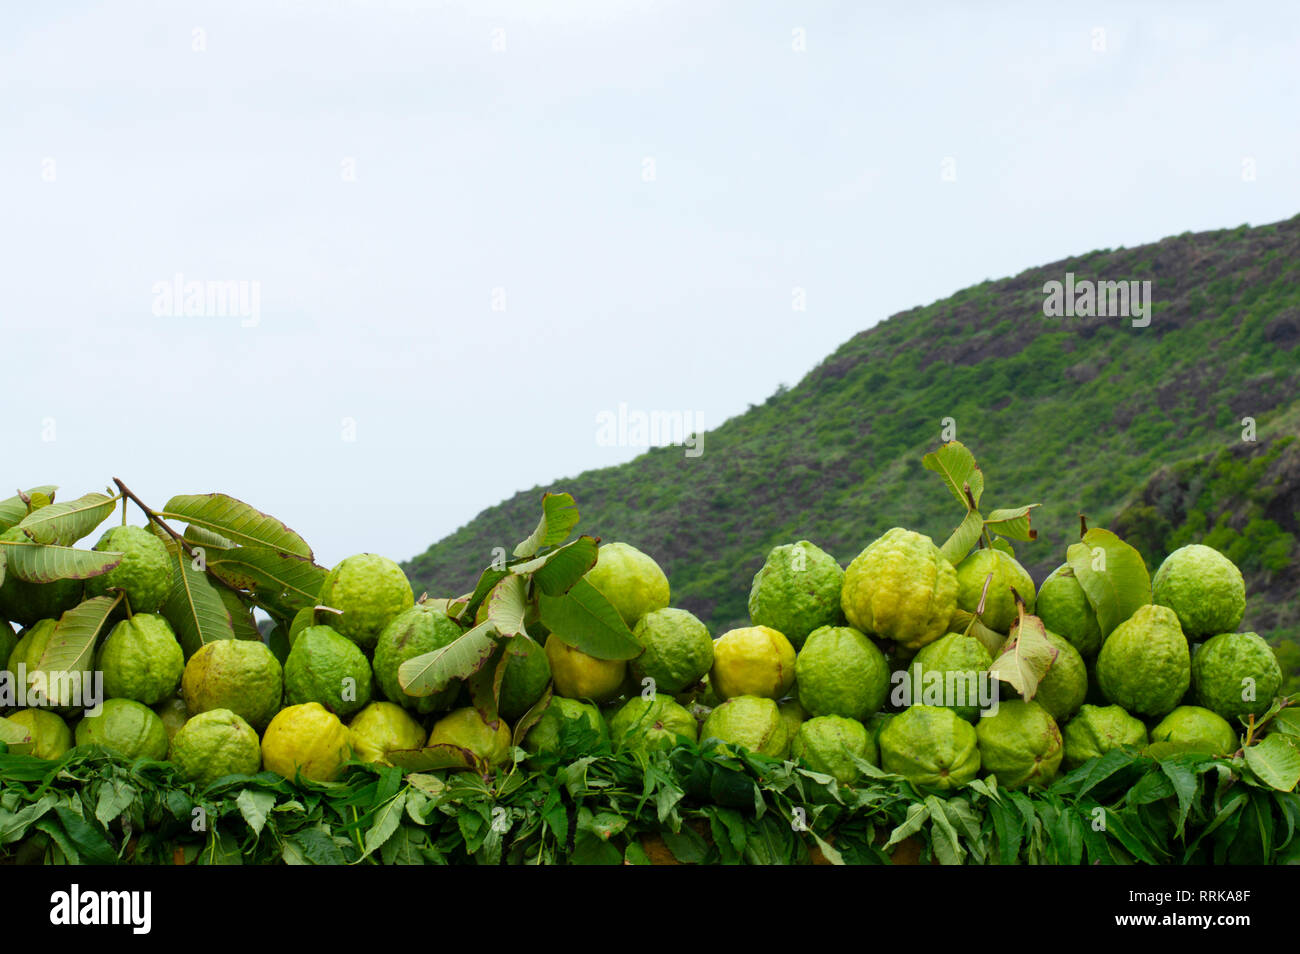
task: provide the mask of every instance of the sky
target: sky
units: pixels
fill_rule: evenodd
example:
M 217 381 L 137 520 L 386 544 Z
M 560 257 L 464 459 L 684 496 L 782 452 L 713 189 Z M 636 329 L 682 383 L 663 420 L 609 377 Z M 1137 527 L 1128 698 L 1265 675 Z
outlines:
M 1147 242 L 1183 232 L 1273 222 L 1300 213 L 1299 5 L 1166 3 L 1027 4 L 565 0 L 442 2 L 50 2 L 0 11 L 0 315 L 6 410 L 0 417 L 0 491 L 56 482 L 67 499 L 121 480 L 156 507 L 173 494 L 225 491 L 275 515 L 306 537 L 323 566 L 360 551 L 407 559 L 514 492 L 629 460 L 645 449 L 600 427 L 611 415 L 668 412 L 705 431 L 801 378 L 846 339 L 897 312 L 1073 254 Z M 222 308 L 221 282 L 239 293 Z

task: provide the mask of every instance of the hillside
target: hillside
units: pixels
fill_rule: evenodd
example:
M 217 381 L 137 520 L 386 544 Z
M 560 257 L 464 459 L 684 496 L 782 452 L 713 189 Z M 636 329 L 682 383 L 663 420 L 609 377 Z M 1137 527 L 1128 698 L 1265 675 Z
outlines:
M 1238 552 L 1254 597 L 1246 623 L 1285 636 L 1296 626 L 1296 578 L 1297 552 L 1297 445 L 1281 439 L 1300 425 L 1300 220 L 1299 216 L 1274 225 L 1181 235 L 1132 249 L 1100 250 L 963 290 L 952 297 L 893 316 L 845 343 L 797 384 L 708 432 L 701 457 L 686 458 L 680 448 L 656 448 L 621 466 L 592 471 L 515 494 L 409 562 L 405 568 L 418 587 L 439 595 L 465 591 L 492 547 L 515 541 L 534 524 L 541 491 L 563 488 L 576 496 L 586 532 L 633 543 L 654 556 L 670 576 L 674 599 L 720 631 L 745 619 L 749 583 L 770 546 L 807 537 L 846 562 L 889 526 L 904 525 L 943 541 L 960 516 L 939 479 L 921 468 L 921 455 L 941 444 L 942 419 L 954 418 L 957 438 L 972 449 L 986 472 L 986 498 L 1002 505 L 1042 502 L 1033 520 L 1040 539 L 1017 550 L 1037 581 L 1058 564 L 1078 531 L 1078 513 L 1133 536 L 1153 567 L 1171 547 L 1201 537 Z M 1080 280 L 1152 280 L 1154 305 L 1149 327 L 1130 327 L 1126 318 L 1045 318 L 1043 283 L 1064 280 L 1067 271 Z M 1257 421 L 1258 443 L 1242 442 L 1242 417 Z M 1271 497 L 1264 475 L 1291 488 Z M 1263 596 L 1291 606 L 1264 610 Z

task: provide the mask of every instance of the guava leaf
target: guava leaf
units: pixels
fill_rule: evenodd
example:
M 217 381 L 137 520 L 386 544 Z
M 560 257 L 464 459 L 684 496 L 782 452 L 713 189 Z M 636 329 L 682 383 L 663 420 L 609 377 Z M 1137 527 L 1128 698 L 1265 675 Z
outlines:
M 19 724 L 0 716 L 0 742 L 4 742 L 7 746 L 10 754 L 21 755 L 30 754 L 35 744 L 30 731 Z
M 240 546 L 229 549 L 204 550 L 208 569 L 236 588 L 253 590 L 258 600 L 282 615 L 291 617 L 300 610 L 316 604 L 328 570 L 305 558 L 265 548 Z
M 213 532 L 235 543 L 285 552 L 312 560 L 314 554 L 303 538 L 280 521 L 235 498 L 219 493 L 194 495 L 179 495 L 170 499 L 159 516 L 183 521 Z
M 28 515 L 28 503 L 23 499 L 23 495 L 30 499 L 33 494 L 42 493 L 51 497 L 57 489 L 57 485 L 41 485 L 30 489 L 12 497 L 0 501 L 0 533 L 15 526 Z
M 966 516 L 940 549 L 946 560 L 955 566 L 969 553 L 979 540 L 983 532 L 984 520 L 979 511 L 968 510 Z
M 989 671 L 994 678 L 1008 683 L 1027 701 L 1032 700 L 1039 684 L 1060 652 L 1046 638 L 1044 625 L 1040 619 L 1032 615 L 1024 614 L 1003 647 L 1002 653 L 990 667 Z
M 44 583 L 62 579 L 87 579 L 106 573 L 120 563 L 124 556 L 121 552 L 84 550 L 61 546 L 18 541 L 0 541 L 0 547 L 5 550 L 8 574 L 28 582 Z
M 494 731 L 498 728 L 500 718 L 498 709 L 501 685 L 508 662 L 508 656 L 504 649 L 504 640 L 497 644 L 495 652 L 488 662 L 466 680 L 472 705 L 485 723 Z
M 225 606 L 231 620 L 232 631 L 237 639 L 260 641 L 261 635 L 253 615 L 253 606 L 241 594 L 225 587 L 218 586 L 214 589 Z
M 966 508 L 971 508 L 964 489 L 968 485 L 976 508 L 978 508 L 984 485 L 982 473 L 970 451 L 958 441 L 953 441 L 924 456 L 921 461 L 925 469 L 938 473 L 944 480 L 953 496 Z
M 1271 729 L 1280 733 L 1295 737 L 1300 735 L 1300 708 L 1291 706 L 1281 709 L 1275 714 L 1271 722 Z
M 0 585 L 3 585 L 7 566 L 7 552 L 4 548 L 0 548 Z
M 120 597 L 102 596 L 87 600 L 63 613 L 56 625 L 36 668 L 48 674 L 63 672 L 85 672 L 93 669 L 93 656 L 96 641 L 105 628 L 116 606 L 121 602 Z
M 550 631 L 552 635 L 568 645 L 596 658 L 606 660 L 625 660 L 634 658 L 641 653 L 642 648 L 618 612 L 603 594 L 585 579 L 580 579 L 566 594 L 555 598 L 541 592 L 537 598 L 542 622 Z
M 531 535 L 515 547 L 513 553 L 514 557 L 531 557 L 544 547 L 557 544 L 565 540 L 579 521 L 580 517 L 573 496 L 567 493 L 553 493 L 549 492 L 544 494 L 542 500 L 543 514 L 536 528 Z
M 452 768 L 465 768 L 474 767 L 477 761 L 476 757 L 469 749 L 445 743 L 441 743 L 417 749 L 401 750 L 390 750 L 386 757 L 394 765 L 406 771 L 426 772 Z
M 998 658 L 1007 639 L 1005 635 L 986 627 L 975 615 L 959 608 L 955 613 L 950 625 L 951 629 L 976 638 L 984 647 L 994 659 Z
M 101 493 L 89 493 L 73 501 L 54 503 L 34 511 L 23 518 L 17 525 L 35 543 L 69 546 L 85 536 L 112 514 L 116 507 L 116 499 Z
M 1015 559 L 1015 552 L 1011 543 L 1005 538 L 998 536 L 991 539 L 991 548 L 1002 551 Z
M 208 550 L 215 549 L 227 550 L 238 546 L 235 542 L 215 532 L 194 524 L 188 524 L 181 536 L 188 542 L 196 546 L 201 546 Z M 155 525 L 151 520 L 151 525 Z
M 488 611 L 487 618 L 494 623 L 499 633 L 506 636 L 512 636 L 524 631 L 524 619 L 527 609 L 527 597 L 525 581 L 522 577 L 511 574 L 503 578 L 493 589 L 488 601 Z
M 510 574 L 510 570 L 488 567 L 482 572 L 473 592 L 467 599 L 461 617 L 470 619 L 474 618 L 482 601 L 487 598 L 498 583 L 505 577 Z
M 1116 626 L 1130 617 L 1138 608 L 1151 602 L 1151 586 L 1149 574 L 1141 554 L 1109 530 L 1094 528 L 1088 530 L 1080 541 L 1067 547 L 1067 560 L 1096 615 L 1103 638 L 1107 637 Z
M 168 547 L 173 577 L 171 589 L 162 609 L 162 614 L 173 627 L 187 659 L 203 645 L 221 639 L 231 639 L 237 637 L 230 613 L 216 587 L 202 570 L 195 568 L 191 557 L 174 541 Z
M 1041 505 L 1037 503 L 1011 509 L 997 509 L 989 513 L 985 519 L 985 526 L 990 533 L 995 533 L 1011 539 L 1026 541 L 1031 541 L 1037 539 L 1037 531 L 1031 528 L 1031 511 Z
M 1247 747 L 1244 751 L 1245 763 L 1262 782 L 1279 791 L 1292 792 L 1300 781 L 1300 751 L 1289 736 L 1282 734 L 1269 734 L 1260 743 Z
M 495 626 L 489 619 L 469 630 L 449 644 L 435 651 L 417 656 L 403 662 L 398 671 L 399 686 L 409 695 L 419 697 L 430 695 L 444 688 L 454 679 L 467 679 L 486 665 L 496 652 L 498 636 Z
M 512 730 L 512 744 L 517 747 L 522 745 L 523 741 L 529 730 L 539 722 L 543 714 L 550 703 L 552 696 L 552 687 L 549 682 L 541 697 L 517 721 Z
M 585 535 L 572 542 L 556 549 L 545 555 L 511 567 L 511 572 L 517 574 L 531 574 L 541 591 L 550 596 L 559 596 L 565 593 L 595 565 L 598 557 L 599 541 L 593 537 Z

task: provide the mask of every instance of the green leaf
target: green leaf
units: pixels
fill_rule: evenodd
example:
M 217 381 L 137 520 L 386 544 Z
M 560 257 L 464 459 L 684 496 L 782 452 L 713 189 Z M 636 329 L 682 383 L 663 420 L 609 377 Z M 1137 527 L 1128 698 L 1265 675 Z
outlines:
M 1128 619 L 1138 608 L 1151 602 L 1151 587 L 1149 574 L 1141 554 L 1109 530 L 1094 528 L 1087 531 L 1081 541 L 1067 548 L 1067 560 L 1097 616 L 1100 629 L 1104 638 L 1120 623 Z
M 1177 798 L 1179 809 L 1177 819 L 1176 833 L 1179 838 L 1183 838 L 1186 821 L 1199 787 L 1196 775 L 1183 760 L 1171 759 L 1159 762 L 1161 770 L 1168 779 Z
M 557 639 L 598 659 L 611 660 L 625 660 L 634 658 L 641 653 L 642 648 L 618 612 L 598 590 L 585 579 L 580 579 L 564 596 L 552 597 L 542 593 L 537 596 L 542 622 Z
M 561 543 L 579 522 L 579 515 L 574 499 L 569 493 L 544 493 L 542 501 L 543 514 L 536 528 L 531 535 L 515 547 L 513 553 L 515 557 L 531 557 L 544 547 Z
M 922 463 L 925 468 L 940 475 L 950 491 L 963 507 L 971 508 L 966 496 L 965 487 L 969 486 L 976 509 L 979 505 L 984 485 L 982 473 L 970 451 L 958 441 L 952 441 L 944 445 L 936 451 L 924 455 Z
M 459 614 L 459 618 L 474 619 L 481 603 L 488 598 L 492 591 L 500 581 L 510 574 L 510 570 L 488 567 L 482 571 L 474 590 L 466 600 L 463 611 Z M 449 611 L 453 608 L 449 606 Z
M 471 629 L 446 646 L 432 652 L 417 656 L 403 662 L 398 671 L 399 684 L 407 694 L 418 697 L 430 695 L 443 689 L 454 679 L 466 679 L 485 665 L 496 651 L 498 636 L 494 623 L 488 620 Z
M 236 798 L 236 804 L 243 818 L 255 835 L 260 835 L 268 817 L 276 802 L 276 797 L 274 792 L 249 788 L 244 788 Z
M 7 745 L 9 754 L 20 755 L 30 754 L 34 744 L 30 730 L 15 722 L 0 716 L 0 741 Z
M 1279 710 L 1274 716 L 1271 723 L 1271 730 L 1292 736 L 1300 736 L 1300 707 L 1291 706 Z
M 524 620 L 527 609 L 527 596 L 524 578 L 512 574 L 505 577 L 494 587 L 488 600 L 488 611 L 487 618 L 495 625 L 498 632 L 505 636 L 513 636 L 525 631 Z
M 316 604 L 324 581 L 329 571 L 306 558 L 283 552 L 259 547 L 242 546 L 231 549 L 205 550 L 206 564 L 209 570 L 236 588 L 253 591 L 258 602 L 270 610 L 291 618 L 300 610 Z
M 173 576 L 172 586 L 161 612 L 173 627 L 187 659 L 203 645 L 221 639 L 236 639 L 236 633 L 230 613 L 216 587 L 202 570 L 196 568 L 190 556 L 173 541 L 168 547 Z
M 969 553 L 979 540 L 983 532 L 984 520 L 978 511 L 968 510 L 966 516 L 940 549 L 944 557 L 955 566 Z
M 599 540 L 586 535 L 541 557 L 510 567 L 513 573 L 531 573 L 534 581 L 543 593 L 549 596 L 558 597 L 564 594 L 596 564 L 598 556 Z
M 95 644 L 121 600 L 117 597 L 103 596 L 87 600 L 63 613 L 56 625 L 35 669 L 47 675 L 47 681 L 52 683 L 58 681 L 49 678 L 61 673 L 80 675 L 92 671 Z M 59 700 L 60 704 L 72 704 L 66 700 Z
M 312 551 L 303 538 L 280 521 L 235 498 L 219 493 L 195 495 L 179 495 L 171 498 L 158 516 L 184 521 L 210 531 L 241 545 L 265 548 L 313 560 Z
M 0 541 L 0 546 L 6 553 L 6 573 L 28 582 L 43 583 L 63 579 L 87 579 L 101 575 L 116 567 L 125 556 L 120 552 L 83 550 L 60 546 L 18 541 Z
M 406 804 L 407 792 L 404 788 L 381 806 L 374 812 L 374 821 L 365 837 L 362 859 L 366 858 L 385 843 L 399 827 Z
M 1016 540 L 1031 541 L 1037 539 L 1037 531 L 1031 528 L 1031 510 L 1042 505 L 1036 503 L 1012 509 L 997 509 L 988 514 L 985 520 L 985 526 L 988 531 Z
M 492 730 L 496 731 L 500 721 L 498 710 L 501 686 L 505 671 L 509 661 L 505 650 L 506 640 L 498 641 L 496 650 L 488 662 L 467 679 L 471 703 L 482 719 Z
M 989 671 L 994 678 L 1008 683 L 1027 701 L 1033 699 L 1039 684 L 1060 652 L 1047 640 L 1045 628 L 1039 618 L 1025 614 L 1019 623 L 1012 631 L 1012 636 L 1003 646 L 1002 655 L 995 660 Z
M 1270 734 L 1257 744 L 1247 747 L 1244 751 L 1245 762 L 1259 779 L 1274 789 L 1285 792 L 1292 792 L 1300 780 L 1300 751 L 1287 735 L 1281 734 Z
M 387 754 L 388 760 L 394 765 L 411 772 L 427 772 L 445 769 L 474 767 L 478 758 L 468 749 L 450 744 L 440 743 L 419 749 L 401 750 L 390 750 Z
M 28 505 L 21 494 L 0 501 L 0 533 L 17 525 L 28 513 Z M 42 485 L 31 488 L 24 492 L 28 498 L 37 493 L 52 497 L 57 489 L 57 485 Z
M 231 621 L 231 628 L 236 638 L 242 640 L 261 641 L 261 634 L 254 617 L 252 604 L 241 594 L 222 586 L 215 586 L 214 590 L 223 603 Z
M 53 503 L 34 511 L 22 519 L 17 525 L 35 543 L 69 546 L 88 534 L 115 510 L 117 499 L 101 493 L 91 493 L 69 502 Z
M 522 745 L 523 740 L 530 729 L 538 722 L 549 705 L 552 697 L 552 687 L 549 682 L 541 697 L 517 721 L 512 730 L 512 744 L 517 747 Z

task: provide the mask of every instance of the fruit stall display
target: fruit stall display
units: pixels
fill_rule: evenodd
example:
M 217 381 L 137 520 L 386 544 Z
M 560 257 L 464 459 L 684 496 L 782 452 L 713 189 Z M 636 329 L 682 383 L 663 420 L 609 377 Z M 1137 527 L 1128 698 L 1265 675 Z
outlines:
M 546 493 L 536 529 L 484 569 L 471 593 L 416 595 L 398 563 L 369 553 L 319 567 L 307 542 L 279 521 L 226 494 L 179 495 L 155 510 L 124 485 L 64 502 L 46 485 L 0 502 L 0 620 L 0 680 L 0 861 L 7 863 L 522 863 L 645 864 L 706 863 L 1274 863 L 1300 859 L 1300 721 L 1269 643 L 1241 628 L 1247 598 L 1241 572 L 1218 551 L 1195 543 L 1171 553 L 1151 575 L 1140 554 L 1107 529 L 1082 527 L 1059 567 L 1037 585 L 1016 559 L 1014 545 L 1033 540 L 1032 506 L 984 508 L 984 477 L 967 448 L 953 441 L 923 459 L 956 500 L 956 528 L 944 542 L 896 526 L 844 565 L 807 539 L 773 548 L 751 584 L 748 625 L 718 634 L 673 602 L 669 580 L 653 558 L 629 544 L 576 534 L 579 511 L 569 494 Z M 80 546 L 120 509 L 121 523 Z

